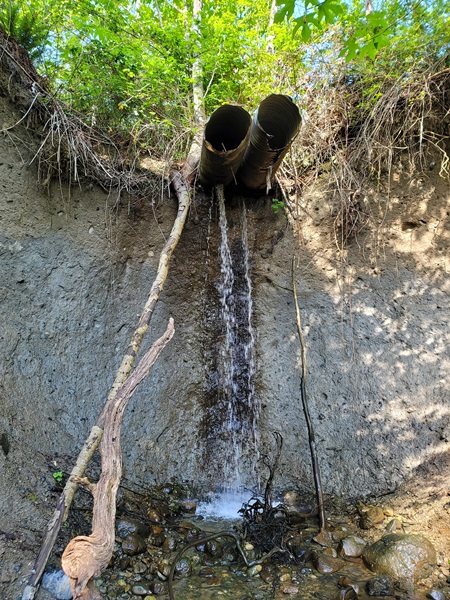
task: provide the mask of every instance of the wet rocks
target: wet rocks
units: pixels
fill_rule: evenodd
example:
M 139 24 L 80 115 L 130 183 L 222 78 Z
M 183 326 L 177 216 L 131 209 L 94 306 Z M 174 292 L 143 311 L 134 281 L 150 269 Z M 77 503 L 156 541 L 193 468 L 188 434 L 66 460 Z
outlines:
M 125 537 L 122 542 L 122 549 L 125 554 L 132 556 L 142 553 L 146 548 L 146 543 L 145 539 L 136 533 L 132 533 Z
M 360 589 L 358 585 L 352 582 L 352 580 L 347 576 L 341 576 L 338 581 L 338 586 L 340 589 L 339 600 L 352 600 L 358 598 L 360 593 Z
M 324 553 L 315 553 L 313 556 L 313 563 L 315 567 L 318 572 L 324 574 L 328 574 L 333 573 L 340 570 L 345 564 L 343 560 L 335 557 L 331 555 Z
M 223 554 L 223 548 L 220 542 L 216 540 L 209 540 L 205 545 L 205 551 L 211 556 L 215 558 L 221 557 Z
M 262 565 L 258 564 L 253 566 L 252 566 L 247 569 L 247 574 L 251 577 L 255 577 L 259 575 L 263 568 Z
M 354 557 L 352 558 L 360 557 L 363 551 L 367 544 L 363 539 L 355 535 L 351 535 L 353 536 L 348 536 L 342 539 L 339 545 L 339 552 L 342 556 L 347 557 Z
M 437 589 L 433 589 L 427 594 L 427 598 L 429 598 L 432 600 L 446 600 L 446 596 L 442 591 Z
M 310 519 L 293 526 L 289 515 L 285 515 L 289 528 L 283 535 L 283 544 L 287 551 L 288 560 L 285 565 L 269 560 L 246 567 L 234 541 L 224 536 L 216 538 L 203 519 L 189 521 L 179 496 L 172 498 L 173 492 L 158 491 L 146 502 L 140 497 L 138 504 L 126 503 L 125 510 L 134 518 L 122 518 L 117 521 L 117 544 L 113 562 L 96 585 L 103 597 L 119 600 L 132 599 L 154 600 L 168 592 L 168 576 L 174 567 L 174 591 L 180 591 L 182 597 L 201 597 L 202 590 L 219 587 L 233 592 L 236 598 L 267 600 L 276 589 L 276 598 L 300 597 L 309 600 L 316 596 L 336 600 L 353 600 L 364 595 L 381 597 L 398 594 L 399 590 L 394 588 L 399 577 L 380 574 L 370 580 L 362 592 L 355 581 L 362 587 L 369 577 L 360 554 L 369 550 L 352 521 L 348 523 L 338 520 L 319 533 L 316 520 Z M 260 559 L 262 552 L 252 537 L 241 543 L 248 560 Z M 184 547 L 185 552 L 177 559 L 177 551 Z M 393 516 L 383 513 L 387 522 Z M 376 518 L 379 512 L 367 511 Z M 167 513 L 167 507 L 173 507 L 172 513 Z M 437 595 L 431 600 L 443 600 Z
M 185 577 L 189 576 L 192 570 L 192 568 L 191 561 L 186 557 L 182 557 L 176 562 L 175 569 L 175 573 L 180 577 Z
M 122 539 L 126 538 L 129 534 L 137 534 L 143 537 L 147 537 L 150 533 L 150 528 L 147 524 L 142 521 L 138 519 L 123 517 L 117 520 L 116 529 L 118 534 Z
M 181 512 L 192 514 L 196 513 L 197 505 L 195 502 L 189 501 L 184 501 L 180 503 Z
M 393 533 L 385 536 L 364 550 L 363 557 L 366 564 L 373 570 L 380 574 L 386 575 L 400 580 L 417 581 L 430 575 L 436 564 L 436 552 L 431 542 L 421 535 L 413 534 L 397 534 Z
M 394 593 L 394 588 L 393 583 L 391 578 L 386 576 L 378 576 L 368 580 L 366 584 L 366 590 L 369 596 L 392 596 Z
M 131 590 L 133 594 L 137 595 L 138 596 L 145 596 L 149 595 L 152 591 L 149 585 L 148 585 L 144 583 L 139 583 L 139 584 L 132 586 Z
M 163 552 L 168 553 L 169 553 L 175 550 L 177 545 L 177 540 L 175 536 L 171 534 L 167 534 L 163 542 L 162 547 Z
M 291 583 L 282 583 L 280 587 L 280 592 L 287 595 L 297 595 L 299 591 L 299 588 L 295 585 Z
M 319 532 L 313 539 L 315 542 L 324 547 L 330 547 L 334 545 L 335 541 L 333 534 L 330 530 L 326 530 Z

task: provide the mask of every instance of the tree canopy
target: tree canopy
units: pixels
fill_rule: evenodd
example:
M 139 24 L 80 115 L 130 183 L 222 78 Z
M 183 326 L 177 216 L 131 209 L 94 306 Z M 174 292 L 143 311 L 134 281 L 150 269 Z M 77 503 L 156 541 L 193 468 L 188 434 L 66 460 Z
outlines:
M 180 158 L 189 143 L 193 122 L 192 87 L 192 63 L 199 56 L 201 61 L 205 107 L 207 114 L 225 102 L 237 102 L 252 111 L 269 92 L 289 93 L 300 105 L 314 87 L 345 81 L 352 95 L 356 85 L 359 91 L 355 109 L 369 111 L 389 82 L 409 78 L 435 64 L 437 70 L 450 66 L 450 9 L 446 0 L 386 0 L 382 2 L 327 0 L 267 0 L 255 2 L 248 0 L 203 0 L 200 21 L 193 26 L 192 0 L 141 0 L 118 2 L 111 0 L 35 0 L 31 3 L 21 0 L 0 0 L 0 21 L 8 33 L 19 41 L 30 53 L 39 71 L 47 80 L 51 90 L 69 109 L 82 114 L 87 121 L 112 131 L 124 132 L 157 155 L 171 154 L 174 158 Z

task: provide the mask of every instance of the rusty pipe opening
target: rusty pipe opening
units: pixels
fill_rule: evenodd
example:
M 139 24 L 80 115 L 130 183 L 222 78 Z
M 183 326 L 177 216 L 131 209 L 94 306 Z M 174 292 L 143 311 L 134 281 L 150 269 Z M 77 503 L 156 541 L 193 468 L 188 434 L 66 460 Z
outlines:
M 250 135 L 250 142 L 245 154 L 239 173 L 239 182 L 245 187 L 252 190 L 269 190 L 276 173 L 297 132 L 300 125 L 301 119 L 299 110 L 290 97 L 279 94 L 272 94 L 262 101 L 258 108 L 252 123 Z
M 284 95 L 271 95 L 262 101 L 258 109 L 257 118 L 260 126 L 267 136 L 268 144 L 271 150 L 284 150 L 292 141 L 298 129 L 300 122 L 299 112 L 297 107 L 289 97 Z
M 212 113 L 205 127 L 199 169 L 199 180 L 202 185 L 213 185 L 220 184 L 227 185 L 236 179 L 236 174 L 239 168 L 249 141 L 251 118 L 250 114 L 244 109 L 236 105 L 223 105 Z

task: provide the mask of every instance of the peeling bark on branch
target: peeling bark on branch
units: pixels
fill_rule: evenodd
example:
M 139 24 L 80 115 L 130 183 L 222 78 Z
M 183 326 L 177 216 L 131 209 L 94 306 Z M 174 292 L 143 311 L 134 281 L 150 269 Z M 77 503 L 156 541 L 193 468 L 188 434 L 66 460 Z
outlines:
M 134 371 L 120 388 L 116 391 L 114 402 L 104 420 L 104 432 L 100 447 L 102 470 L 98 484 L 90 487 L 94 497 L 94 503 L 91 536 L 77 536 L 69 542 L 62 556 L 62 568 L 70 579 L 73 599 L 93 600 L 98 597 L 95 590 L 88 585 L 92 578 L 100 575 L 109 562 L 113 553 L 115 536 L 116 497 L 122 474 L 121 431 L 124 412 L 131 397 L 137 387 L 147 374 L 164 348 L 173 336 L 174 332 L 173 318 L 170 318 L 166 332 L 158 339 L 144 356 Z

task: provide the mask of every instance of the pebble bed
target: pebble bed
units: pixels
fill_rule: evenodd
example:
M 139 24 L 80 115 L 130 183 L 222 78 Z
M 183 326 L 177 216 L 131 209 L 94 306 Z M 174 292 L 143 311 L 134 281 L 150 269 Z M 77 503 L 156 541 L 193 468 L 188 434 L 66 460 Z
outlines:
M 243 520 L 221 520 L 197 515 L 197 502 L 185 499 L 185 489 L 174 485 L 166 485 L 153 489 L 144 496 L 129 493 L 123 496 L 118 507 L 115 551 L 109 566 L 94 583 L 103 598 L 114 600 L 163 600 L 169 597 L 169 573 L 175 561 L 172 592 L 174 600 L 205 600 L 223 598 L 238 600 L 279 600 L 289 598 L 336 600 L 379 598 L 449 600 L 450 596 L 450 579 L 447 565 L 433 563 L 434 558 L 429 558 L 428 568 L 418 563 L 417 581 L 409 579 L 400 580 L 387 574 L 370 571 L 364 561 L 364 554 L 372 542 L 395 532 L 403 534 L 407 527 L 389 507 L 360 504 L 354 508 L 352 516 L 340 517 L 334 510 L 329 513 L 327 530 L 319 532 L 316 516 L 303 516 L 296 507 L 296 492 L 285 494 L 283 506 L 288 508 L 289 525 L 283 541 L 284 552 L 278 552 L 263 561 L 256 543 L 242 540 L 241 548 L 251 565 L 246 565 L 232 537 L 223 536 L 206 542 L 201 539 L 224 530 L 242 536 Z M 401 556 L 401 560 L 411 561 L 411 557 Z

